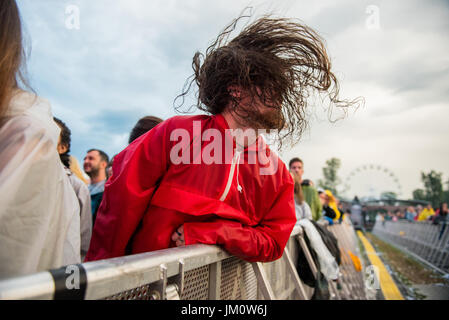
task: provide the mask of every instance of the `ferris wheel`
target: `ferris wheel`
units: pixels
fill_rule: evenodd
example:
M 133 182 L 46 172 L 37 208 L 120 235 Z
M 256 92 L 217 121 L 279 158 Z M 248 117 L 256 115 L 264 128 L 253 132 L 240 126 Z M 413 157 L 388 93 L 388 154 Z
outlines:
M 396 175 L 390 170 L 382 165 L 372 164 L 367 164 L 358 167 L 351 171 L 344 180 L 343 190 L 341 192 L 342 195 L 350 199 L 357 195 L 360 198 L 372 198 L 379 199 L 383 192 L 394 192 L 399 197 L 402 193 L 402 188 Z

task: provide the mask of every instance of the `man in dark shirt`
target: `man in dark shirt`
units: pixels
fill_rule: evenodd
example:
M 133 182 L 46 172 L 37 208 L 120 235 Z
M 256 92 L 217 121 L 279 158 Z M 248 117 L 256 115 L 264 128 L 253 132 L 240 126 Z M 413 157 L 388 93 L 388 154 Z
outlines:
M 95 222 L 97 211 L 99 207 L 102 200 L 104 190 L 104 186 L 106 181 L 106 168 L 109 162 L 109 158 L 107 154 L 101 150 L 97 149 L 89 149 L 84 159 L 84 170 L 89 176 L 91 181 L 88 187 L 91 197 L 92 212 L 93 220 L 93 225 Z

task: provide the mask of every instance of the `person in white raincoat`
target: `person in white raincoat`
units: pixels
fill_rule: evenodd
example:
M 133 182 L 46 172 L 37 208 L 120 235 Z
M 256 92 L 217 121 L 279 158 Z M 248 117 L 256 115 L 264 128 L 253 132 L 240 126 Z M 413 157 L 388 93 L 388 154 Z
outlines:
M 310 208 L 304 198 L 301 187 L 301 176 L 295 172 L 291 172 L 293 178 L 295 182 L 294 192 L 296 213 L 297 221 L 295 225 L 301 225 L 308 238 L 311 246 L 316 252 L 320 266 L 320 270 L 326 278 L 328 280 L 337 280 L 339 276 L 340 270 L 335 258 L 334 258 L 322 239 L 321 235 L 316 229 L 316 228 L 310 220 L 312 220 L 312 213 Z
M 78 200 L 60 161 L 56 148 L 59 134 L 59 129 L 53 119 L 49 102 L 32 94 L 18 89 L 19 68 L 22 61 L 22 44 L 20 20 L 16 1 L 0 1 L 0 79 L 0 279 L 25 275 L 80 262 L 80 225 Z
M 56 145 L 59 134 L 59 129 L 53 120 L 48 102 L 29 93 L 19 92 L 13 97 L 6 115 L 8 120 L 0 127 L 0 278 L 22 275 L 59 267 L 68 264 L 80 263 L 80 224 L 78 200 L 56 152 Z

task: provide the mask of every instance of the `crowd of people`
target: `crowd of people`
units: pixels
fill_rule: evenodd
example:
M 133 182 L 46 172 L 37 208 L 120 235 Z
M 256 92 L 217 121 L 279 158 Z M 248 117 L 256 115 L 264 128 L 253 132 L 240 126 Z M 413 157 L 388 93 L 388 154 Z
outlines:
M 422 205 L 413 206 L 409 206 L 404 209 L 389 210 L 385 213 L 381 213 L 378 215 L 378 219 L 382 224 L 383 227 L 385 227 L 387 221 L 407 221 L 411 223 L 425 223 L 423 222 L 431 223 L 434 225 L 440 225 L 438 240 L 441 239 L 449 223 L 449 211 L 448 206 L 446 202 L 441 202 L 440 206 L 435 211 L 429 202 L 423 209 Z
M 334 105 L 349 106 L 354 102 L 339 99 L 337 79 L 331 70 L 331 65 L 323 41 L 313 29 L 288 19 L 263 17 L 247 25 L 232 41 L 228 39 L 229 33 L 234 30 L 239 19 L 234 20 L 220 35 L 204 56 L 198 53 L 193 58 L 194 77 L 191 81 L 198 85 L 198 108 L 207 114 L 190 116 L 177 116 L 164 120 L 151 116 L 140 119 L 130 134 L 129 145 L 112 159 L 98 147 L 87 150 L 82 171 L 76 159 L 70 155 L 71 132 L 64 120 L 53 117 L 49 101 L 31 92 L 21 72 L 24 62 L 20 16 L 15 0 L 0 1 L 0 212 L 0 278 L 14 277 L 73 264 L 198 243 L 219 245 L 232 254 L 247 261 L 272 261 L 281 257 L 295 224 L 302 224 L 318 257 L 322 273 L 329 279 L 338 280 L 338 250 L 333 250 L 337 242 L 315 222 L 325 219 L 329 224 L 340 223 L 343 217 L 338 201 L 329 190 L 316 189 L 311 181 L 303 179 L 304 165 L 299 158 L 292 159 L 287 167 L 269 146 L 260 130 L 268 130 L 284 141 L 295 140 L 307 125 L 304 112 L 311 89 L 324 93 Z M 181 97 L 187 94 L 191 85 L 186 85 Z
M 430 203 L 424 207 L 421 205 L 413 206 L 409 206 L 404 209 L 389 210 L 385 213 L 381 213 L 380 216 L 383 221 L 391 221 L 406 220 L 412 222 L 421 222 L 426 221 L 431 222 L 435 224 L 445 221 L 449 221 L 448 213 L 449 211 L 447 202 L 442 202 L 439 207 L 435 211 Z

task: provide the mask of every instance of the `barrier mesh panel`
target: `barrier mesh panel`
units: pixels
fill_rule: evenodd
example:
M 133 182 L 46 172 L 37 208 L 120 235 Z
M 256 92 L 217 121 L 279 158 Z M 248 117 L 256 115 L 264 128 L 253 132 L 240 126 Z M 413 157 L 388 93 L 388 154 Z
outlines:
M 296 267 L 298 263 L 298 245 L 297 240 L 293 239 L 295 238 L 290 238 L 287 244 L 287 247 L 289 251 L 292 260 L 296 269 Z M 289 295 L 284 298 L 287 300 L 300 300 L 300 296 L 295 287 L 293 284 L 293 277 L 289 276 L 291 280 L 290 282 L 291 286 L 289 286 L 285 289 L 289 290 L 293 290 L 292 291 Z M 309 297 L 313 294 L 307 289 L 310 288 L 303 283 L 304 287 L 305 287 L 306 293 Z
M 209 265 L 208 265 L 189 271 L 185 273 L 185 278 L 184 291 L 180 298 L 182 300 L 207 300 L 209 295 Z
M 234 257 L 226 259 L 222 262 L 221 277 L 220 299 L 225 300 L 234 300 L 238 299 L 245 300 L 252 300 L 257 299 L 257 280 L 251 264 Z
M 297 294 L 293 276 L 289 273 L 287 269 L 287 265 L 286 261 L 282 258 L 278 259 L 278 260 L 268 263 L 263 264 L 265 271 L 267 275 L 274 294 L 277 299 L 287 300 L 297 298 Z M 289 249 L 293 263 L 296 264 L 297 256 L 296 257 L 297 252 L 295 249 L 294 241 L 293 243 L 290 239 L 286 247 Z
M 107 300 L 150 300 L 150 294 L 149 285 L 143 285 L 143 286 L 131 289 L 105 298 Z
M 340 248 L 341 256 L 341 260 L 340 271 L 342 276 L 340 278 L 341 289 L 337 289 L 335 284 L 331 282 L 331 292 L 333 295 L 332 299 L 347 300 L 367 300 L 365 291 L 363 273 L 356 271 L 354 264 L 350 256 L 349 252 L 357 256 L 357 239 L 353 228 L 344 221 L 343 223 L 327 227 L 329 231 L 331 231 L 338 240 L 338 244 Z
M 207 265 L 202 267 L 189 271 L 185 273 L 185 288 L 183 293 L 180 299 L 185 300 L 204 300 L 208 299 L 209 279 L 209 266 Z M 151 294 L 150 283 L 130 290 L 124 291 L 114 295 L 104 298 L 107 300 L 150 300 Z M 170 284 L 170 281 L 167 282 Z
M 449 226 L 439 225 L 434 225 L 427 221 L 423 222 L 413 223 L 406 221 L 385 221 L 381 222 L 377 222 L 373 230 L 374 234 L 382 239 L 392 243 L 401 248 L 409 251 L 415 254 L 437 268 L 439 268 L 446 272 L 449 272 Z

